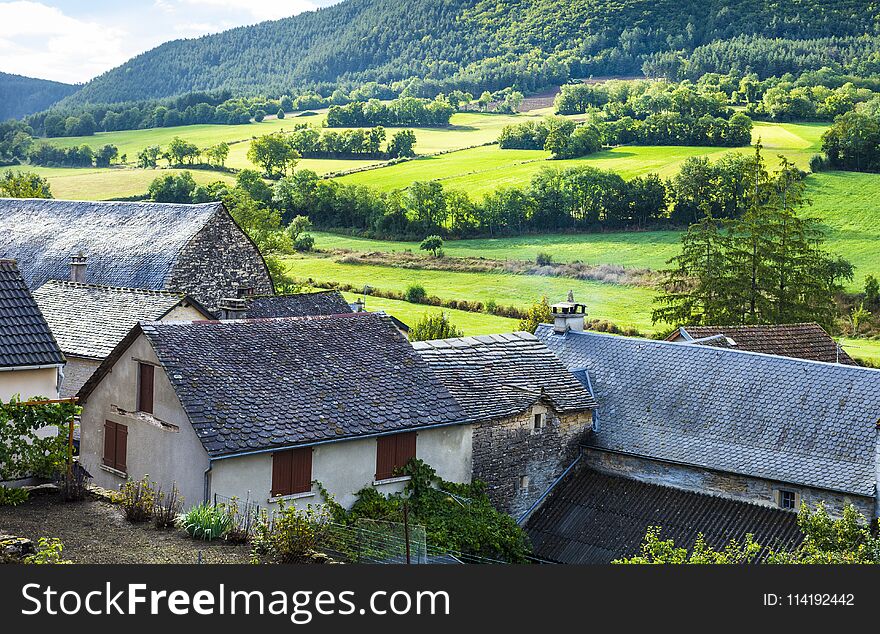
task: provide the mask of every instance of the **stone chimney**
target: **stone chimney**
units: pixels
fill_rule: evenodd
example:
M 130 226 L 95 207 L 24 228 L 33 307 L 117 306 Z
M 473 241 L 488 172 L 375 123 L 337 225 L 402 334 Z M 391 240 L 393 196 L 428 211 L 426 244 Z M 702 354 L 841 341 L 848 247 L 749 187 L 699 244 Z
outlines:
M 219 300 L 217 309 L 219 319 L 224 320 L 228 320 L 245 319 L 247 314 L 248 303 L 246 299 L 240 298 L 224 298 Z
M 81 251 L 79 254 L 72 257 L 69 264 L 70 270 L 69 278 L 71 282 L 78 283 L 86 283 L 87 279 L 86 275 L 87 263 L 87 258 Z
M 584 328 L 584 322 L 586 314 L 586 305 L 574 302 L 573 292 L 569 291 L 567 301 L 558 303 L 552 305 L 551 309 L 554 322 L 554 332 L 558 334 L 563 334 L 569 331 L 583 332 Z

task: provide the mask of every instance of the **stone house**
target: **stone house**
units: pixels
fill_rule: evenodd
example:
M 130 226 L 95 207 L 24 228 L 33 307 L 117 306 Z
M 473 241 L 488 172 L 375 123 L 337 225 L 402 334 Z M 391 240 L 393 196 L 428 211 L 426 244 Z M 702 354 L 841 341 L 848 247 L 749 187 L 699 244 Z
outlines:
M 0 400 L 8 401 L 16 395 L 24 401 L 36 396 L 54 399 L 59 398 L 59 388 L 62 380 L 65 358 L 37 304 L 33 298 L 14 260 L 0 259 Z
M 30 199 L 0 199 L 0 231 L 4 236 L 0 257 L 15 258 L 30 289 L 36 289 L 51 279 L 67 279 L 71 261 L 77 274 L 73 281 L 116 287 L 171 291 L 188 295 L 213 311 L 223 297 L 237 297 L 243 293 L 272 295 L 273 288 L 267 267 L 255 244 L 234 221 L 222 203 L 190 205 L 137 202 L 94 202 Z
M 62 397 L 74 396 L 99 365 L 139 321 L 185 321 L 214 319 L 210 312 L 193 299 L 180 293 L 115 287 L 54 280 L 50 280 L 32 293 L 49 325 L 67 360 L 60 392 Z
M 580 445 L 592 424 L 592 411 L 597 405 L 587 386 L 582 383 L 560 363 L 559 359 L 530 333 L 518 333 L 460 338 L 412 343 L 415 349 L 459 403 L 468 419 L 472 421 L 472 463 L 473 477 L 488 483 L 488 495 L 496 507 L 518 518 L 528 510 L 577 457 Z
M 594 533 L 606 522 L 614 523 L 607 504 L 601 503 L 600 490 L 589 483 L 606 477 L 640 482 L 647 485 L 721 499 L 734 504 L 716 504 L 717 515 L 691 515 L 687 527 L 678 527 L 691 543 L 709 523 L 730 528 L 716 533 L 717 540 L 742 539 L 744 531 L 775 536 L 782 525 L 777 515 L 768 515 L 760 509 L 780 509 L 793 517 L 803 501 L 812 507 L 822 502 L 836 515 L 849 503 L 869 518 L 878 517 L 877 487 L 878 423 L 880 419 L 880 370 L 758 353 L 722 347 L 613 336 L 582 331 L 582 314 L 557 316 L 556 325 L 542 325 L 535 334 L 575 373 L 587 377 L 599 406 L 594 413 L 594 426 L 582 445 L 580 462 L 527 522 L 539 555 L 555 561 L 584 562 L 615 551 L 608 532 Z M 643 529 L 664 519 L 655 502 L 667 493 L 642 488 L 627 508 L 627 518 Z M 707 508 L 706 498 L 690 497 L 681 502 Z M 743 515 L 755 518 L 752 522 L 737 522 Z M 583 526 L 586 517 L 597 525 Z
M 361 488 L 373 486 L 385 494 L 402 490 L 406 482 L 395 471 L 415 456 L 430 465 L 447 481 L 468 482 L 475 476 L 487 481 L 499 505 L 513 513 L 529 505 L 567 464 L 575 438 L 589 426 L 592 400 L 587 391 L 532 335 L 518 334 L 426 344 L 415 350 L 390 321 L 372 312 L 328 316 L 180 323 L 143 321 L 119 344 L 79 392 L 83 409 L 81 424 L 81 462 L 100 486 L 115 488 L 127 478 L 148 474 L 165 488 L 175 481 L 190 504 L 217 496 L 245 498 L 269 508 L 283 498 L 299 506 L 322 501 L 314 481 L 320 482 L 343 506 L 352 504 Z M 483 397 L 446 387 L 460 381 L 470 381 Z M 490 365 L 499 361 L 516 363 L 512 369 L 492 377 Z M 457 361 L 442 350 L 463 350 Z M 478 399 L 494 402 L 490 408 L 478 405 Z

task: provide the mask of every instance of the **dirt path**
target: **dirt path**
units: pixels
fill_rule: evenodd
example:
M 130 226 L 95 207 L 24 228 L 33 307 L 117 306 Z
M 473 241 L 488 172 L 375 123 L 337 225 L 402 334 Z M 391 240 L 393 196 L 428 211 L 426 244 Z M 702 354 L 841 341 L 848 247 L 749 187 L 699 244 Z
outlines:
M 199 552 L 203 563 L 249 563 L 248 545 L 232 545 L 225 542 L 208 542 L 192 540 L 183 532 L 177 529 L 158 531 L 149 523 L 135 525 L 125 521 L 119 507 L 91 497 L 84 502 L 65 504 L 50 493 L 33 497 L 18 507 L 0 506 L 0 532 L 30 538 L 35 542 L 41 537 L 58 537 L 64 544 L 63 558 L 79 563 L 119 564 L 162 563 L 194 564 L 199 562 Z

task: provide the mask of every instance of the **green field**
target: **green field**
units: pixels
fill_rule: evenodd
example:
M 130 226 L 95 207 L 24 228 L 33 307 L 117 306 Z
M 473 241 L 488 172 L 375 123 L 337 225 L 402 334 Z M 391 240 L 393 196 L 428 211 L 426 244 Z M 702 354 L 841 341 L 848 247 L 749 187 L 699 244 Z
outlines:
M 729 151 L 748 153 L 753 151 L 751 147 L 735 148 L 677 146 L 623 146 L 576 159 L 550 160 L 548 152 L 533 150 L 503 150 L 496 146 L 488 146 L 420 159 L 365 172 L 339 177 L 341 182 L 374 186 L 383 191 L 404 188 L 416 181 L 438 180 L 446 187 L 466 191 L 473 196 L 482 196 L 502 186 L 525 186 L 542 168 L 551 167 L 562 169 L 582 165 L 612 170 L 627 178 L 653 173 L 666 177 L 673 176 L 686 158 L 705 155 L 713 161 Z M 802 168 L 806 168 L 810 157 L 820 150 L 822 134 L 827 127 L 822 124 L 792 124 L 756 123 L 752 138 L 762 140 L 768 162 L 775 163 L 777 154 L 784 154 Z
M 410 303 L 403 301 L 392 300 L 379 297 L 367 296 L 366 307 L 368 311 L 385 311 L 412 327 L 426 314 L 433 314 L 441 311 L 447 314 L 452 322 L 462 331 L 464 336 L 471 336 L 485 334 L 491 334 L 516 331 L 518 324 L 518 320 L 491 315 Z M 352 303 L 362 296 L 351 293 L 343 293 L 347 300 Z
M 565 297 L 569 290 L 573 290 L 576 298 L 587 304 L 590 317 L 609 320 L 621 326 L 630 326 L 646 332 L 653 330 L 650 319 L 653 291 L 647 288 L 614 285 L 563 278 L 489 273 L 466 273 L 430 270 L 418 270 L 381 266 L 372 266 L 338 263 L 332 258 L 308 256 L 292 256 L 285 260 L 292 275 L 301 280 L 334 281 L 349 283 L 358 286 L 369 285 L 377 289 L 403 291 L 412 283 L 422 284 L 429 295 L 435 295 L 443 299 L 465 299 L 485 302 L 492 300 L 499 304 L 526 307 L 546 294 L 551 302 Z
M 839 340 L 843 348 L 855 359 L 863 359 L 874 364 L 880 365 L 880 340 L 874 339 L 861 339 L 841 338 Z
M 52 168 L 29 166 L 26 170 L 34 172 L 48 179 L 54 197 L 59 199 L 76 200 L 103 200 L 142 195 L 146 193 L 151 182 L 161 175 L 183 171 L 166 169 L 148 170 L 119 167 L 106 169 L 94 168 Z M 199 170 L 191 170 L 194 180 L 201 184 L 219 180 L 234 182 L 233 175 L 222 172 Z

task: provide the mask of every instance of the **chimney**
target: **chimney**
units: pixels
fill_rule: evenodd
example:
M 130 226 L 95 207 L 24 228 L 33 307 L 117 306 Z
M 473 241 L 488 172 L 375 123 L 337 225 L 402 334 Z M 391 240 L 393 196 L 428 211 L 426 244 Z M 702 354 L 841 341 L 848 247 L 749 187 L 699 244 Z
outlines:
M 573 292 L 569 291 L 567 301 L 558 303 L 552 305 L 551 309 L 554 322 L 554 333 L 559 334 L 563 334 L 569 331 L 582 332 L 584 329 L 584 322 L 586 314 L 586 305 L 574 302 Z
M 246 299 L 240 298 L 224 298 L 219 300 L 217 308 L 219 319 L 224 320 L 228 320 L 245 319 L 247 314 L 248 303 Z
M 72 257 L 69 264 L 70 270 L 70 281 L 76 283 L 86 283 L 86 278 L 87 258 L 81 251 L 79 254 Z

